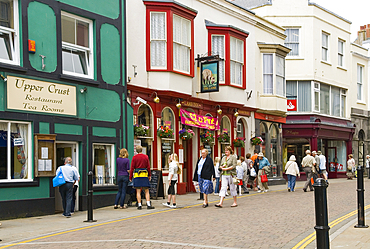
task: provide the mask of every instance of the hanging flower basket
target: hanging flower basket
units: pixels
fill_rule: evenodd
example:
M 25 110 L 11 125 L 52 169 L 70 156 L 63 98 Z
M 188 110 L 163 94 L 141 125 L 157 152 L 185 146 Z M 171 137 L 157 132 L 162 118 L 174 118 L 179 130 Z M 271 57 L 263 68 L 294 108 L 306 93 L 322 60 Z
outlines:
M 136 124 L 134 126 L 134 135 L 137 136 L 146 136 L 144 137 L 148 136 L 149 132 L 149 127 L 145 126 L 141 124 L 140 125 Z
M 261 138 L 263 137 L 254 137 L 250 139 L 252 140 L 251 141 L 252 145 L 258 145 L 263 143 L 265 141 Z
M 230 143 L 230 137 L 228 133 L 229 132 L 225 132 L 221 133 L 218 137 L 218 141 L 222 143 Z
M 214 142 L 214 134 L 210 133 L 208 130 L 200 134 L 200 138 L 202 143 L 205 144 L 210 144 Z
M 179 131 L 179 135 L 180 139 L 184 140 L 188 140 L 192 139 L 192 137 L 196 134 L 192 131 L 194 130 L 189 129 L 185 129 L 185 128 Z
M 237 138 L 233 140 L 233 143 L 234 147 L 245 147 L 245 141 L 244 143 L 245 138 L 243 137 L 237 137 Z
M 161 138 L 172 138 L 173 134 L 173 130 L 168 127 L 164 126 L 160 126 L 160 127 L 157 131 L 157 135 Z

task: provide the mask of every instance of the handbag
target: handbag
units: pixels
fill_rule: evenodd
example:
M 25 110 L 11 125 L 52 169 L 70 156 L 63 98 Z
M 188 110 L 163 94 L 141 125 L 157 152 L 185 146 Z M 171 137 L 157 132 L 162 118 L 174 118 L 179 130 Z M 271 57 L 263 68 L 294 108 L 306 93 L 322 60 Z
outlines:
M 53 187 L 58 187 L 66 183 L 66 182 L 63 175 L 62 169 L 60 169 L 60 170 L 57 174 L 53 179 Z
M 256 177 L 257 176 L 256 172 L 254 168 L 251 168 L 250 171 L 250 176 L 252 177 Z
M 263 183 L 268 182 L 268 179 L 266 174 L 264 170 L 263 171 L 263 172 L 261 176 L 261 182 Z
M 240 182 L 239 178 L 238 180 L 236 176 L 232 176 L 234 175 L 230 173 L 230 174 L 232 178 L 232 182 L 234 185 L 238 185 Z

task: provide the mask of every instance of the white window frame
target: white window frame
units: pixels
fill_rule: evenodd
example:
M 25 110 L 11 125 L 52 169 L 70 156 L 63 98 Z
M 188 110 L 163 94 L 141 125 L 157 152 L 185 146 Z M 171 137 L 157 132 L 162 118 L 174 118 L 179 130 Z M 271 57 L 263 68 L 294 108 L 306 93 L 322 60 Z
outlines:
M 264 70 L 264 62 L 265 64 L 264 57 L 266 55 L 271 55 L 273 68 L 272 67 L 272 72 L 265 75 L 270 75 L 272 76 L 272 92 L 265 92 L 265 86 L 266 82 L 264 81 L 264 77 L 265 73 L 262 71 L 263 77 L 263 95 L 274 95 L 274 89 L 275 91 L 274 84 L 274 59 L 274 53 L 263 53 L 262 56 L 262 70 L 263 70 Z
M 220 83 L 225 83 L 225 77 L 226 73 L 225 64 L 225 58 L 226 50 L 225 52 L 226 46 L 226 37 L 225 35 L 217 34 L 212 34 L 211 37 L 211 48 L 212 56 L 214 53 L 212 52 L 214 52 L 212 48 L 213 48 L 213 40 L 212 38 L 217 36 L 218 37 L 223 37 L 223 47 L 224 54 L 220 54 L 218 53 L 219 56 L 222 60 L 219 61 L 219 76 L 220 74 L 221 70 L 223 74 L 223 78 L 222 81 L 220 76 Z M 223 65 L 223 72 L 221 69 L 221 65 Z
M 0 57 L 0 62 L 3 63 L 15 65 L 19 65 L 20 63 L 20 52 L 19 31 L 19 17 L 18 0 L 13 0 L 13 19 L 14 27 L 13 29 L 5 27 L 0 26 L 0 32 L 4 33 L 8 35 L 9 35 L 9 40 L 11 48 L 10 49 L 12 60 L 2 59 Z
M 345 89 L 340 89 L 340 117 L 341 117 L 345 118 L 346 114 L 346 99 L 347 101 L 346 96 L 347 90 Z M 344 97 L 344 105 L 342 104 L 342 100 Z
M 17 182 L 32 181 L 33 179 L 33 170 L 32 166 L 33 158 L 32 153 L 33 149 L 32 142 L 32 136 L 31 123 L 29 122 L 13 121 L 5 120 L 1 120 L 0 122 L 5 123 L 7 123 L 7 138 L 11 138 L 11 124 L 24 124 L 28 125 L 27 132 L 28 132 L 27 137 L 27 178 L 25 179 L 12 179 L 11 176 L 11 160 L 7 160 L 7 179 L 0 179 L 0 182 Z M 12 158 L 11 149 L 11 139 L 7 139 L 7 157 L 8 159 Z
M 114 179 L 116 179 L 116 169 L 115 150 L 115 144 L 101 143 L 93 143 L 92 146 L 93 151 L 92 152 L 92 157 L 94 161 L 95 151 L 94 146 L 98 145 L 99 146 L 110 146 L 111 152 L 110 151 L 111 161 L 111 165 L 110 174 L 115 178 L 111 178 L 109 181 L 109 183 L 105 183 L 104 178 L 101 184 L 98 180 L 97 178 L 95 185 L 94 183 L 94 186 L 116 185 L 114 183 Z M 95 167 L 95 163 L 93 160 L 94 165 Z M 93 172 L 94 174 L 95 176 L 95 172 Z
M 324 32 L 323 31 L 321 37 L 322 37 L 321 41 L 322 47 L 321 45 L 322 49 L 321 48 L 322 52 L 322 61 L 329 63 L 330 60 L 329 55 L 329 46 L 330 40 L 329 36 L 330 36 L 328 33 Z M 324 46 L 323 37 L 326 36 L 327 40 L 327 46 Z M 323 58 L 323 54 L 325 50 L 326 58 L 327 59 Z
M 189 45 L 184 44 L 180 41 L 175 41 L 174 36 L 173 34 L 172 44 L 173 68 L 174 71 L 180 72 L 184 73 L 189 74 L 191 70 L 191 64 L 190 60 L 192 51 L 191 42 L 192 44 L 192 20 L 185 18 L 179 15 L 173 14 L 172 20 L 173 28 L 174 26 L 174 18 L 176 17 L 180 18 L 181 22 L 181 27 L 183 27 L 182 23 L 183 23 L 184 20 L 189 22 L 190 23 L 189 28 L 189 35 L 188 33 L 189 41 Z M 189 58 L 188 65 L 187 65 L 189 69 L 188 71 L 180 69 L 185 66 L 182 64 L 183 57 L 179 58 L 180 62 L 179 61 L 180 68 L 176 68 L 175 65 L 175 50 L 174 48 L 175 44 L 176 44 L 182 47 L 189 49 Z M 174 34 L 173 30 L 172 31 Z
M 167 54 L 168 50 L 167 45 L 168 45 L 167 26 L 167 12 L 155 11 L 151 11 L 150 14 L 150 27 L 149 25 L 150 33 L 150 49 L 151 51 L 151 47 L 152 41 L 165 41 L 165 49 L 164 51 L 165 65 L 164 67 L 158 66 L 153 66 L 151 62 L 151 53 L 150 56 L 150 68 L 153 69 L 161 69 L 166 70 L 167 68 Z M 165 40 L 159 39 L 152 39 L 151 24 L 152 18 L 152 14 L 155 13 L 160 13 L 165 15 L 165 26 L 164 28 Z
M 289 30 L 298 30 L 298 42 L 287 41 L 287 40 L 289 37 L 287 36 L 284 42 L 284 45 L 289 48 L 290 48 L 290 44 L 298 44 L 298 48 L 297 55 L 292 55 L 292 50 L 288 53 L 287 57 L 300 57 L 301 53 L 301 38 L 300 33 L 301 28 L 299 27 L 287 27 L 284 29 Z M 286 35 L 286 32 L 285 33 Z
M 244 77 L 243 79 L 244 73 L 244 67 L 245 49 L 245 41 L 242 40 L 232 36 L 230 36 L 230 84 L 233 85 L 240 87 L 243 87 Z M 241 73 L 241 80 L 240 84 L 231 81 L 232 78 L 231 75 L 233 73 L 231 69 L 231 63 L 235 63 L 237 65 L 241 65 L 242 68 Z M 236 54 L 237 56 L 239 52 L 237 47 L 238 41 L 242 42 L 242 61 L 237 60 L 237 58 L 233 59 L 232 58 L 231 54 L 232 54 L 231 48 L 232 48 L 231 44 L 233 39 L 235 40 L 235 44 Z M 237 70 L 235 70 L 234 80 L 235 79 L 237 79 Z
M 362 102 L 363 100 L 363 90 L 364 68 L 362 65 L 357 64 L 357 100 L 358 102 Z M 359 93 L 359 89 L 361 90 Z
M 312 110 L 315 112 L 320 113 L 320 83 L 316 82 L 313 82 L 313 101 L 312 106 L 313 104 Z M 318 109 L 315 108 L 316 93 L 318 93 Z
M 342 68 L 346 67 L 345 66 L 344 62 L 344 58 L 345 52 L 344 54 L 345 46 L 345 42 L 343 40 L 339 39 L 338 40 L 338 66 Z M 340 51 L 340 46 L 342 46 L 342 51 Z M 340 65 L 340 61 L 341 59 L 341 63 Z
M 63 74 L 65 74 L 80 77 L 93 79 L 94 77 L 94 52 L 93 54 L 94 49 L 93 44 L 94 46 L 93 35 L 93 21 L 82 17 L 65 12 L 62 11 L 60 15 L 65 16 L 77 20 L 88 23 L 89 25 L 89 48 L 88 48 L 81 46 L 62 41 L 62 49 L 77 50 L 77 51 L 85 53 L 86 57 L 86 68 L 88 72 L 87 74 L 83 74 L 67 71 L 63 69 Z
M 286 97 L 286 89 L 285 68 L 285 58 L 282 56 L 278 56 L 280 55 L 275 54 L 275 57 L 281 58 L 283 62 L 283 71 L 284 75 L 279 75 L 278 73 L 277 66 L 278 60 L 275 58 L 275 88 L 276 95 L 284 97 Z M 282 78 L 283 80 L 282 86 L 283 88 L 283 94 L 279 94 L 277 90 L 278 90 L 277 85 L 277 78 Z

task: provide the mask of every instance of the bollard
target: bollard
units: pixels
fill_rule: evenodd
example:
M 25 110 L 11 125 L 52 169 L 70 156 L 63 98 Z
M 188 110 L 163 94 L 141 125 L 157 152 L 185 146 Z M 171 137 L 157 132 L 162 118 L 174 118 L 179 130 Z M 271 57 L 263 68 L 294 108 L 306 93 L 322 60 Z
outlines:
M 93 220 L 93 173 L 94 172 L 90 171 L 88 173 L 88 219 L 85 221 L 83 222 L 96 222 L 96 220 Z
M 367 228 L 370 226 L 366 225 L 365 225 L 364 206 L 364 187 L 363 174 L 364 170 L 362 166 L 358 166 L 357 171 L 357 188 L 358 212 L 358 224 L 353 227 L 358 228 Z
M 322 249 L 330 249 L 329 238 L 329 231 L 330 227 L 328 225 L 327 199 L 327 188 L 328 186 L 325 180 L 319 177 L 313 185 L 315 193 L 314 192 L 315 198 L 315 206 L 316 222 L 316 226 L 314 227 L 316 231 L 316 247 Z

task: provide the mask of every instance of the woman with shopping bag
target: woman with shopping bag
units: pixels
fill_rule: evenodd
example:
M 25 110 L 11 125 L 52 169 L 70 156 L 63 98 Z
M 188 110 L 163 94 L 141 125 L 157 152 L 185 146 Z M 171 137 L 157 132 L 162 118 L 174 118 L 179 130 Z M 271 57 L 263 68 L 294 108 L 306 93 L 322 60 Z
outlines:
M 258 184 L 261 190 L 257 191 L 258 193 L 262 192 L 266 192 L 269 190 L 268 185 L 267 173 L 271 172 L 270 171 L 270 164 L 267 158 L 265 157 L 264 156 L 262 152 L 261 151 L 258 155 L 258 157 L 255 161 L 256 166 L 257 164 L 258 170 Z

